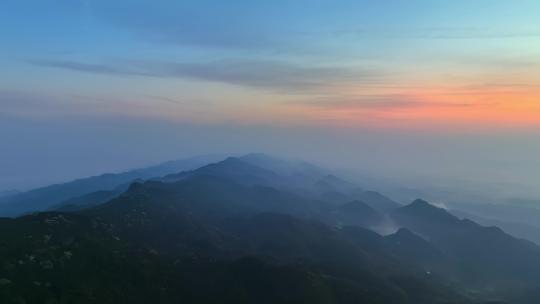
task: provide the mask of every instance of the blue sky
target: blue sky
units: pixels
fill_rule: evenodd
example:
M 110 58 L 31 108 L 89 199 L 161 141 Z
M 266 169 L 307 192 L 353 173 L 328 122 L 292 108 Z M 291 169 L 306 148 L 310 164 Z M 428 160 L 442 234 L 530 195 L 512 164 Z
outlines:
M 358 90 L 390 100 L 408 94 L 398 87 L 421 89 L 449 84 L 456 90 L 467 86 L 491 84 L 531 85 L 533 78 L 521 75 L 523 66 L 536 65 L 540 54 L 540 28 L 535 14 L 540 8 L 537 1 L 375 1 L 226 1 L 56 1 L 4 1 L 0 16 L 0 33 L 5 41 L 0 50 L 3 69 L 1 90 L 31 95 L 27 98 L 58 99 L 60 109 L 66 102 L 73 105 L 71 111 L 91 112 L 98 115 L 114 112 L 119 100 L 136 99 L 131 115 L 144 115 L 148 106 L 156 106 L 155 115 L 183 121 L 186 117 L 170 115 L 170 105 L 158 105 L 168 99 L 191 104 L 192 110 L 205 111 L 197 103 L 223 101 L 223 106 L 190 119 L 209 121 L 240 119 L 229 109 L 244 109 L 263 120 L 271 120 L 282 111 L 301 112 L 306 109 L 286 106 L 320 104 L 322 99 L 332 99 L 326 105 L 340 105 L 341 101 L 355 99 L 357 107 L 378 105 L 359 97 Z M 519 80 L 508 80 L 500 71 L 520 73 Z M 294 121 L 315 120 L 320 117 L 299 114 Z M 261 109 L 253 104 L 254 94 L 266 104 Z M 111 105 L 97 109 L 107 99 Z M 267 119 L 262 110 L 274 113 Z M 200 87 L 217 92 L 212 95 Z M 16 110 L 32 112 L 30 107 Z M 77 100 L 83 95 L 87 101 Z
M 7 173 L 0 177 L 0 188 L 26 187 L 100 172 L 107 169 L 118 170 L 195 153 L 231 151 L 269 150 L 302 156 L 305 138 L 324 132 L 347 134 L 367 134 L 385 131 L 385 147 L 392 149 L 392 140 L 411 133 L 420 143 L 424 135 L 430 138 L 462 133 L 464 143 L 473 135 L 488 141 L 495 136 L 498 142 L 512 135 L 526 145 L 540 124 L 540 29 L 538 1 L 457 0 L 450 1 L 152 1 L 4 0 L 0 5 L 0 118 L 9 148 L 0 161 Z M 156 151 L 145 147 L 136 150 L 136 137 L 142 132 L 153 138 L 155 146 L 174 146 L 167 151 Z M 343 136 L 342 149 L 358 152 L 357 137 Z M 314 153 L 311 158 L 325 160 L 339 158 L 341 151 Z M 509 161 L 515 154 L 502 152 L 493 162 Z M 36 166 L 44 173 L 30 181 L 26 177 Z M 285 134 L 299 134 L 281 144 L 279 140 Z M 269 145 L 260 140 L 258 133 L 272 139 Z M 342 166 L 355 159 L 352 151 L 346 162 L 333 164 Z M 176 136 L 170 129 L 190 130 Z M 63 168 L 52 175 L 49 166 Z M 485 153 L 477 153 L 474 160 L 481 160 Z M 61 166 L 66 159 L 71 161 L 70 166 Z M 244 141 L 237 136 L 246 133 Z M 122 138 L 131 138 L 124 145 Z

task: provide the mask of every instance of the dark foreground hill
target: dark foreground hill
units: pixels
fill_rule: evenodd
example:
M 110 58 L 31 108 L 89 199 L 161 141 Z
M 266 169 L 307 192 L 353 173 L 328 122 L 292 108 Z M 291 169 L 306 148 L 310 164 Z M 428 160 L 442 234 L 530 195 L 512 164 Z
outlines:
M 0 279 L 0 299 L 5 303 L 264 303 L 470 303 L 465 298 L 443 285 L 407 270 L 400 269 L 399 261 L 385 255 L 385 239 L 367 230 L 351 231 L 343 234 L 315 221 L 306 221 L 290 216 L 266 213 L 237 219 L 229 218 L 220 224 L 218 220 L 203 221 L 173 208 L 164 213 L 146 205 L 153 202 L 139 200 L 140 204 L 126 205 L 124 210 L 118 205 L 105 206 L 100 210 L 92 210 L 93 216 L 62 213 L 43 213 L 15 219 L 3 220 L 0 224 L 2 269 Z

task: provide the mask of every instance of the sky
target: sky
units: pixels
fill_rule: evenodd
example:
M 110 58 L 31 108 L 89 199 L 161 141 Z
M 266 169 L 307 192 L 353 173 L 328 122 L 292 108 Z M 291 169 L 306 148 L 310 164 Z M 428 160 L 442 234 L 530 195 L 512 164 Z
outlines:
M 347 167 L 390 175 L 464 178 L 499 181 L 531 186 L 540 178 L 540 41 L 539 1 L 439 0 L 338 1 L 302 0 L 249 1 L 53 0 L 2 0 L 0 8 L 0 189 L 24 189 L 107 171 L 117 171 L 197 154 L 259 151 L 305 158 L 337 167 Z

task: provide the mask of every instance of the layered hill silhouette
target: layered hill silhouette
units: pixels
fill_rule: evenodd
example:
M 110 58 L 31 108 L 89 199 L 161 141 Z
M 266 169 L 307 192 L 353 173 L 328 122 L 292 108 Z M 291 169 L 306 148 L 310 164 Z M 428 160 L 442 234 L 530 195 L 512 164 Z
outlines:
M 17 192 L 11 191 L 4 196 L 0 195 L 0 216 L 17 216 L 28 212 L 43 211 L 53 208 L 59 208 L 66 200 L 68 205 L 74 203 L 68 201 L 94 192 L 111 191 L 110 195 L 119 194 L 124 191 L 127 185 L 137 180 L 145 180 L 181 171 L 195 169 L 203 165 L 224 159 L 221 155 L 210 155 L 208 156 L 200 156 L 182 160 L 166 162 L 158 165 L 146 168 L 133 170 L 122 173 L 112 174 L 110 173 L 92 177 L 75 180 L 71 182 L 44 187 L 25 192 Z M 119 192 L 117 188 L 121 188 Z
M 450 258 L 458 263 L 460 267 L 454 267 L 463 283 L 492 289 L 499 288 L 513 284 L 520 285 L 527 282 L 540 280 L 540 247 L 528 241 L 515 238 L 503 232 L 499 227 L 485 227 L 466 219 L 461 220 L 442 209 L 434 206 L 423 200 L 417 200 L 407 206 L 396 209 L 392 213 L 392 218 L 401 226 L 407 227 L 421 235 L 443 251 Z
M 337 303 L 485 303 L 496 300 L 517 303 L 537 303 L 536 291 L 540 284 L 540 248 L 533 243 L 512 237 L 498 228 L 481 226 L 469 220 L 463 220 L 420 199 L 403 206 L 378 193 L 365 190 L 318 167 L 301 161 L 282 160 L 260 154 L 252 154 L 242 157 L 232 157 L 191 170 L 140 179 L 111 194 L 109 190 L 95 191 L 69 198 L 55 210 L 0 220 L 0 300 L 4 303 Z M 385 235 L 376 233 L 379 226 L 392 226 L 395 232 Z

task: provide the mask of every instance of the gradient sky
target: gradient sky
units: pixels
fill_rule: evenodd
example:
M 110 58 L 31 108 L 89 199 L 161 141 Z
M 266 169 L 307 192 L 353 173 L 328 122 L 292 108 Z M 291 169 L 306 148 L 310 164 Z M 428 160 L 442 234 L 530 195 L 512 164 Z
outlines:
M 418 147 L 426 142 L 444 147 L 452 168 L 465 156 L 452 157 L 455 146 L 476 142 L 475 154 L 459 153 L 475 156 L 468 163 L 485 162 L 485 154 L 496 153 L 489 158 L 508 167 L 520 157 L 517 168 L 513 175 L 529 180 L 540 166 L 534 156 L 540 149 L 536 139 L 540 125 L 540 1 L 483 0 L 423 1 L 414 0 L 362 1 L 244 1 L 34 0 L 5 0 L 0 3 L 0 123 L 0 143 L 5 146 L 0 153 L 0 189 L 21 188 L 111 169 L 121 169 L 193 153 L 262 149 L 284 154 L 311 155 L 313 159 L 328 159 L 337 154 L 301 150 L 312 134 L 338 134 L 342 140 L 337 146 L 351 163 L 359 155 L 364 138 L 373 143 L 368 149 L 393 150 L 403 148 L 395 142 L 404 135 L 415 137 L 409 141 Z M 441 154 L 434 154 L 432 164 L 421 168 L 438 171 Z M 413 148 L 410 153 L 416 160 L 410 166 L 417 166 L 422 158 Z M 507 142 L 527 147 L 525 151 L 508 147 Z M 389 161 L 393 165 L 412 170 L 401 163 Z M 314 145 L 312 149 L 324 151 L 323 147 Z M 400 159 L 396 154 L 387 159 Z M 154 146 L 143 145 L 150 140 Z M 503 152 L 492 151 L 494 146 Z

